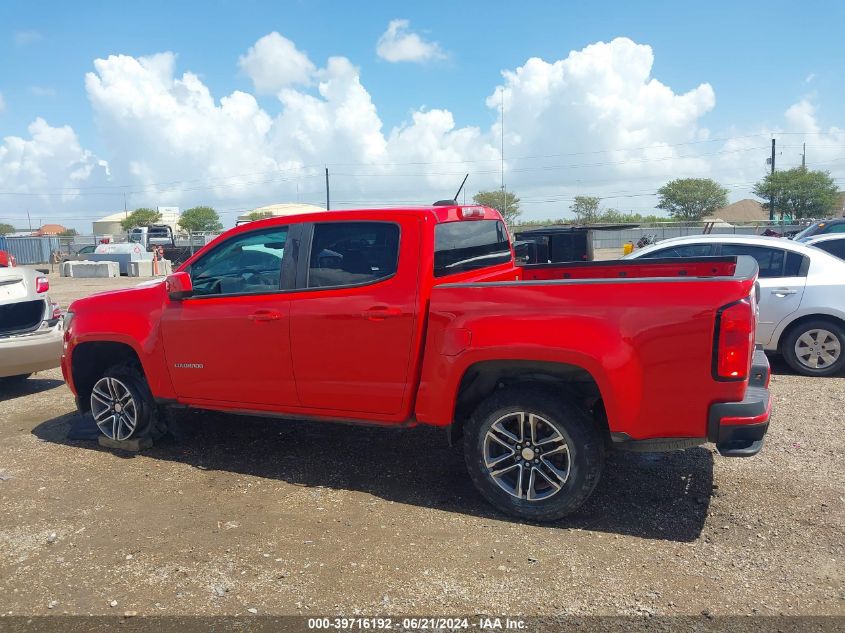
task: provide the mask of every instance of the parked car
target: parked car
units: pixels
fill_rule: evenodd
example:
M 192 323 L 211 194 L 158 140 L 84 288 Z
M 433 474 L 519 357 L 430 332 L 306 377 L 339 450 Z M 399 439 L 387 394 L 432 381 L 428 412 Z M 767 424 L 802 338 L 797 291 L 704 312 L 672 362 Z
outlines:
M 60 261 L 77 261 L 86 260 L 88 255 L 90 255 L 95 252 L 97 245 L 85 245 L 71 251 L 71 252 L 62 256 Z
M 6 251 L 0 249 L 0 268 L 12 267 L 16 266 L 16 260 L 14 256 Z
M 178 246 L 172 229 L 169 225 L 153 225 L 149 227 L 136 227 L 130 230 L 127 236 L 128 241 L 138 243 L 146 250 L 151 252 L 155 250 L 162 254 L 163 258 L 171 261 L 174 266 L 181 264 L 192 254 L 193 249 L 190 245 Z
M 761 289 L 759 304 L 760 313 L 757 329 L 757 342 L 769 351 L 781 353 L 789 365 L 797 372 L 811 376 L 827 376 L 841 372 L 845 362 L 845 262 L 827 253 L 799 242 L 769 237 L 720 235 L 711 234 L 690 236 L 668 239 L 633 253 L 625 258 L 663 258 L 749 255 L 757 260 L 760 269 L 759 282 Z
M 554 520 L 576 510 L 594 490 L 603 467 L 604 445 L 631 450 L 676 450 L 712 441 L 723 456 L 747 457 L 761 450 L 770 412 L 768 360 L 754 351 L 756 265 L 750 257 L 726 258 L 717 262 L 594 262 L 516 266 L 508 233 L 499 213 L 489 207 L 448 205 L 423 208 L 324 212 L 259 220 L 231 229 L 200 250 L 164 281 L 75 300 L 68 311 L 62 369 L 82 414 L 90 414 L 104 436 L 122 441 L 161 433 L 162 407 L 191 407 L 277 417 L 402 427 L 424 424 L 447 428 L 453 442 L 462 437 L 468 474 L 482 495 L 500 510 L 530 520 Z
M 62 349 L 62 315 L 57 305 L 51 302 L 48 294 L 49 284 L 47 277 L 35 270 L 25 267 L 2 267 L 0 271 L 0 381 L 4 382 L 27 379 L 32 372 L 59 367 Z
M 805 242 L 812 237 L 820 235 L 824 235 L 838 233 L 845 233 L 845 218 L 832 219 L 817 221 L 796 234 L 793 239 L 800 242 Z
M 839 233 L 825 234 L 809 237 L 803 243 L 823 250 L 845 261 L 845 234 Z

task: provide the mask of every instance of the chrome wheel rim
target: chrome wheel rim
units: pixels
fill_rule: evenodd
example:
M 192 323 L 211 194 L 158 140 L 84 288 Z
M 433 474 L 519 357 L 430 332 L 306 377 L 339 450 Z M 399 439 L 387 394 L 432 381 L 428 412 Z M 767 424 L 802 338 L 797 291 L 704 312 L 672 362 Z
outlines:
M 794 347 L 795 355 L 801 364 L 811 369 L 825 369 L 836 363 L 839 359 L 842 351 L 840 341 L 835 334 L 825 329 L 818 328 L 805 331 L 796 341 Z
M 484 464 L 491 479 L 503 490 L 515 498 L 530 501 L 538 501 L 550 498 L 561 491 L 570 474 L 570 452 L 568 443 L 562 434 L 545 418 L 529 412 L 515 412 L 503 416 L 495 421 L 485 435 L 483 443 Z
M 118 379 L 110 377 L 104 377 L 95 383 L 90 397 L 92 415 L 100 431 L 108 438 L 121 441 L 131 438 L 137 427 L 138 411 L 134 398 L 126 385 Z

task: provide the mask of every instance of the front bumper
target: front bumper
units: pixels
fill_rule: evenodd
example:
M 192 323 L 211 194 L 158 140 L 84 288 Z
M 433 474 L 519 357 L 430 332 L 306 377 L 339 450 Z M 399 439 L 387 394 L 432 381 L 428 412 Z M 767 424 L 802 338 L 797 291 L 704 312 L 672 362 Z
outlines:
M 768 388 L 770 373 L 769 363 L 761 347 L 754 352 L 750 381 L 744 399 L 738 402 L 715 403 L 710 408 L 708 424 L 708 440 L 716 444 L 717 449 L 722 456 L 731 457 L 749 457 L 755 455 L 762 449 L 764 437 L 768 429 L 771 412 L 771 399 Z
M 37 330 L 33 332 L 4 338 L 0 338 L 0 377 L 16 376 L 54 368 L 59 366 L 62 353 L 62 346 L 63 332 L 60 320 L 56 325 Z

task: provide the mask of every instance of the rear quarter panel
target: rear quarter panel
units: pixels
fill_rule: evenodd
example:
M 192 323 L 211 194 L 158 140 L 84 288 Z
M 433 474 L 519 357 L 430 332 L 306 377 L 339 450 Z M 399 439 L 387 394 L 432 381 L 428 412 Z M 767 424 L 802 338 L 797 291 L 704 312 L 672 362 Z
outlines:
M 525 360 L 568 363 L 588 370 L 600 388 L 612 432 L 624 432 L 636 440 L 657 437 L 705 437 L 708 406 L 714 402 L 740 400 L 747 384 L 718 382 L 711 375 L 716 309 L 750 294 L 753 280 L 666 279 L 662 280 L 614 280 L 490 283 L 467 285 L 442 285 L 432 289 L 428 333 L 416 412 L 418 421 L 441 426 L 451 423 L 459 384 L 464 373 L 475 363 L 496 360 Z M 469 348 L 457 354 L 450 348 L 451 331 L 462 328 L 471 332 Z

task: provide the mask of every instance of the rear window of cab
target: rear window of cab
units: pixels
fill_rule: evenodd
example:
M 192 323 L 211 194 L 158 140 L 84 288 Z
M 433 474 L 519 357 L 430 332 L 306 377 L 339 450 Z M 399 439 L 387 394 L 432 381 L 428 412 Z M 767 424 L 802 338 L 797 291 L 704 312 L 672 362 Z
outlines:
M 511 261 L 511 249 L 507 230 L 502 220 L 465 220 L 438 224 L 435 230 L 434 276 L 439 277 L 483 268 Z

